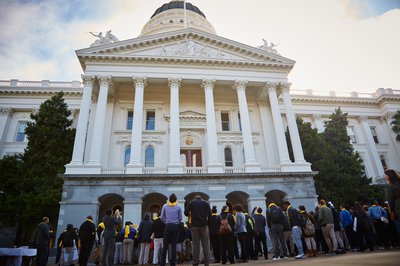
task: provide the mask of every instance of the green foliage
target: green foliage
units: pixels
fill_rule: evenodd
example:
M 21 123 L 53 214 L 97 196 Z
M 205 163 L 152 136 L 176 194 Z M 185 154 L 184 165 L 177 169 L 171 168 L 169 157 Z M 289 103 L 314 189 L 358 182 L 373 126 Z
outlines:
M 392 122 L 390 123 L 392 127 L 392 131 L 396 134 L 396 141 L 400 142 L 400 110 L 399 110 L 393 115 L 392 120 Z
M 8 200 L 9 208 L 14 208 L 13 213 L 17 213 L 21 227 L 30 228 L 38 223 L 43 216 L 47 216 L 55 220 L 58 215 L 59 201 L 61 197 L 62 183 L 62 179 L 58 175 L 64 173 L 64 165 L 68 163 L 71 159 L 75 130 L 71 128 L 72 122 L 68 117 L 72 114 L 67 108 L 67 104 L 64 101 L 62 92 L 55 95 L 49 100 L 42 103 L 37 113 L 31 114 L 31 119 L 34 121 L 29 123 L 25 131 L 29 141 L 24 154 L 13 157 L 7 157 L 0 160 L 0 169 L 1 173 L 8 173 L 0 175 L 2 179 L 10 179 L 7 184 L 4 191 L 13 199 Z
M 358 153 L 355 152 L 350 142 L 350 138 L 347 134 L 347 114 L 343 113 L 339 108 L 330 116 L 330 120 L 325 122 L 325 132 L 318 134 L 316 129 L 312 129 L 310 123 L 304 123 L 301 119 L 297 119 L 297 123 L 302 144 L 305 159 L 312 164 L 312 169 L 319 172 L 315 177 L 315 184 L 317 192 L 320 198 L 331 200 L 337 204 L 344 203 L 352 204 L 355 201 L 367 202 L 373 199 L 383 199 L 383 192 L 381 188 L 371 185 L 371 179 L 366 177 L 361 159 Z

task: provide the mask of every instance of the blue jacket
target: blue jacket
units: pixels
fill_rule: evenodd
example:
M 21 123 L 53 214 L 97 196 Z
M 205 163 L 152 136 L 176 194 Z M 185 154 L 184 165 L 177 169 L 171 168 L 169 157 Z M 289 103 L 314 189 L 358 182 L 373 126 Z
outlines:
M 122 238 L 125 239 L 130 239 L 134 240 L 134 238 L 136 234 L 136 229 L 131 225 L 127 225 L 129 226 L 125 226 L 121 232 Z M 129 237 L 125 238 L 125 232 L 128 227 L 129 232 L 128 235 L 128 236 Z
M 341 213 L 340 211 L 341 227 L 343 228 L 347 228 L 348 226 L 352 226 L 353 222 L 353 221 L 352 217 L 349 211 L 345 209 L 342 209 Z
M 243 212 L 238 212 L 236 216 L 235 233 L 240 233 L 247 232 L 246 227 L 246 223 L 245 214 L 244 216 Z
M 383 211 L 381 207 L 378 205 L 371 205 L 373 206 L 369 207 L 368 211 L 368 215 L 369 217 L 374 219 L 375 220 L 380 220 L 383 215 Z

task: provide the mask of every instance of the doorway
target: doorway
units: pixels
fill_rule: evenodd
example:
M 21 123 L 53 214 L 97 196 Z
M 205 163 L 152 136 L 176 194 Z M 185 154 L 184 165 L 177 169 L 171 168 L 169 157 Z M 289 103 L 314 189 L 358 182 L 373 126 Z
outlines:
M 180 152 L 183 162 L 184 160 L 183 164 L 187 167 L 202 167 L 202 162 L 201 149 L 182 149 Z

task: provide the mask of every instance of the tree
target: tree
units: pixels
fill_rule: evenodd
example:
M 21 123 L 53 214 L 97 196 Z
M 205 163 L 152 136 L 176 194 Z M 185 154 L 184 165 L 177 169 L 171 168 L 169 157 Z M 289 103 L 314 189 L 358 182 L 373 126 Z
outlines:
M 399 110 L 393 115 L 392 120 L 392 122 L 390 123 L 392 126 L 392 130 L 396 135 L 396 141 L 400 142 L 400 110 Z
M 60 92 L 41 104 L 37 113 L 32 113 L 31 118 L 33 122 L 28 123 L 25 132 L 28 138 L 28 144 L 23 155 L 12 157 L 8 157 L 0 161 L 0 166 L 5 168 L 9 174 L 1 174 L 1 178 L 10 178 L 4 192 L 8 196 L 20 199 L 9 199 L 10 203 L 15 202 L 12 206 L 17 217 L 21 228 L 20 237 L 24 241 L 31 236 L 26 234 L 30 233 L 43 216 L 48 216 L 53 222 L 57 221 L 59 204 L 58 203 L 61 197 L 62 184 L 62 180 L 58 175 L 64 173 L 65 170 L 64 165 L 70 161 L 71 157 L 75 133 L 75 129 L 71 129 L 72 121 L 69 117 L 72 113 L 68 109 L 63 97 L 63 92 Z
M 324 146 L 324 152 L 322 157 L 318 162 L 318 173 L 315 184 L 317 192 L 320 196 L 338 203 L 344 202 L 350 204 L 356 201 L 366 202 L 375 199 L 382 199 L 383 197 L 381 188 L 371 185 L 371 179 L 366 177 L 361 159 L 358 153 L 355 153 L 347 132 L 348 121 L 347 120 L 347 113 L 343 113 L 339 107 L 330 117 L 330 120 L 325 122 L 325 130 L 321 135 L 323 140 L 327 145 Z

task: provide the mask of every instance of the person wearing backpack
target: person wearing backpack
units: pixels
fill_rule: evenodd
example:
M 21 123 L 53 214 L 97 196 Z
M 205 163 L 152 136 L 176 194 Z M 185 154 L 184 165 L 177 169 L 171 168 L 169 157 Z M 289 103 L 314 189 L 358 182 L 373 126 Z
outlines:
M 293 241 L 296 246 L 298 250 L 298 255 L 294 257 L 296 258 L 294 259 L 303 259 L 304 257 L 304 253 L 302 241 L 302 230 L 303 220 L 298 211 L 291 205 L 289 201 L 284 201 L 283 205 L 286 210 L 288 214 L 289 222 L 292 229 L 292 235 Z
M 299 207 L 300 213 L 305 221 L 305 225 L 303 225 L 302 230 L 303 235 L 308 251 L 308 257 L 316 257 L 317 255 L 317 250 L 316 243 L 314 238 L 315 232 L 314 220 L 313 216 L 306 212 L 305 206 L 301 205 Z
M 257 255 L 255 253 L 254 244 L 255 226 L 255 222 L 252 216 L 251 217 L 248 213 L 244 213 L 246 221 L 246 228 L 247 232 L 246 239 L 246 249 L 248 257 L 248 259 L 253 259 L 254 261 L 257 257 Z
M 253 217 L 255 224 L 255 259 L 258 259 L 258 256 L 261 250 L 261 243 L 263 247 L 263 252 L 265 259 L 268 259 L 268 250 L 266 240 L 266 235 L 265 230 L 266 224 L 266 220 L 265 216 L 262 215 L 262 211 L 263 211 L 261 207 L 257 207 L 257 208 L 254 214 L 253 213 Z
M 274 255 L 272 260 L 279 260 L 281 255 L 279 246 L 281 246 L 282 250 L 283 259 L 287 259 L 288 257 L 287 247 L 284 241 L 283 234 L 283 226 L 285 217 L 282 209 L 272 202 L 268 205 L 267 216 L 267 222 L 270 233 L 273 246 Z
M 229 207 L 227 206 L 223 206 L 221 210 L 220 217 L 220 223 L 219 236 L 221 247 L 221 254 L 222 264 L 226 264 L 228 259 L 231 265 L 235 263 L 234 256 L 234 245 L 233 247 L 234 240 L 234 236 L 235 220 L 233 216 L 229 211 Z M 229 225 L 230 231 L 225 229 L 221 230 L 222 225 L 223 223 L 227 223 Z

